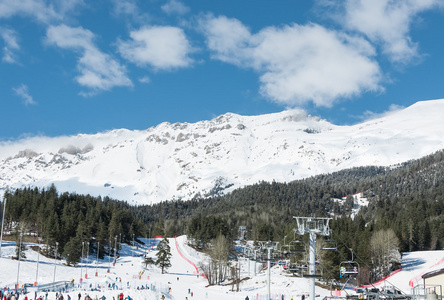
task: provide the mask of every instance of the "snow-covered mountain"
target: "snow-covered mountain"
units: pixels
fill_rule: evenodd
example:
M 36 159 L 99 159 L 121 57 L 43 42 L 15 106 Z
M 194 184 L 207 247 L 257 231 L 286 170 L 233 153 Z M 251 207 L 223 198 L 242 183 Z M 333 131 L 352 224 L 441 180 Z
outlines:
M 29 186 L 46 187 L 53 183 L 60 192 L 68 191 L 83 194 L 99 195 L 127 201 L 131 204 L 149 204 L 172 199 L 190 199 L 198 195 L 205 196 L 216 193 L 226 193 L 236 188 L 262 181 L 287 182 L 323 173 L 328 173 L 355 166 L 374 165 L 387 166 L 422 157 L 444 148 L 444 99 L 419 102 L 405 109 L 390 113 L 382 117 L 351 126 L 337 126 L 299 110 L 293 110 L 272 114 L 256 116 L 244 116 L 228 113 L 212 120 L 193 123 L 161 124 L 143 131 L 115 130 L 99 134 L 56 137 L 36 137 L 14 142 L 4 142 L 0 144 L 0 188 Z

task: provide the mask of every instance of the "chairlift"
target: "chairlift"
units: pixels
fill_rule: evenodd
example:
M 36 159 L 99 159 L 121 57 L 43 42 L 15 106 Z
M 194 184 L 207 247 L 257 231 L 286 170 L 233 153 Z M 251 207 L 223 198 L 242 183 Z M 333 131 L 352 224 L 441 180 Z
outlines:
M 289 266 L 288 271 L 292 273 L 297 273 L 295 272 L 299 271 L 299 267 L 296 263 L 293 263 L 289 264 Z
M 326 240 L 322 248 L 321 249 L 321 250 L 326 251 L 336 251 L 337 249 L 337 242 L 332 240 Z
M 341 278 L 346 276 L 350 277 L 354 277 L 358 275 L 360 271 L 360 267 L 358 263 L 354 261 L 345 261 L 340 263 L 340 276 Z
M 309 268 L 305 265 L 300 264 L 296 263 L 291 263 L 290 265 L 289 263 L 288 271 L 292 273 L 301 273 L 301 275 L 303 271 L 308 269 Z
M 280 247 L 280 251 L 283 256 L 288 256 L 291 252 L 291 245 L 289 244 L 285 244 Z
M 290 252 L 291 254 L 300 253 L 305 253 L 306 251 L 305 246 L 301 241 L 297 241 L 296 239 L 296 241 L 292 241 L 290 244 Z

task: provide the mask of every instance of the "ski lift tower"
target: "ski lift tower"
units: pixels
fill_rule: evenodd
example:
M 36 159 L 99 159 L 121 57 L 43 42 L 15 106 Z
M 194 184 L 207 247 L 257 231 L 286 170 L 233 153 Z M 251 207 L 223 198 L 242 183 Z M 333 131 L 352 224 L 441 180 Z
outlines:
M 273 241 L 263 242 L 259 241 L 260 246 L 261 244 L 261 249 L 267 249 L 268 251 L 267 259 L 268 277 L 268 299 L 266 300 L 271 300 L 271 252 L 272 250 L 276 251 L 277 250 L 278 242 L 271 242 Z
M 311 277 L 310 286 L 310 300 L 315 300 L 315 280 L 316 276 L 315 271 L 316 247 L 315 248 L 316 240 L 316 234 L 324 236 L 328 236 L 331 234 L 331 230 L 329 226 L 329 221 L 333 218 L 325 218 L 303 217 L 294 217 L 297 222 L 297 227 L 293 230 L 300 235 L 305 235 L 307 232 L 309 235 L 309 275 L 303 275 L 306 277 Z

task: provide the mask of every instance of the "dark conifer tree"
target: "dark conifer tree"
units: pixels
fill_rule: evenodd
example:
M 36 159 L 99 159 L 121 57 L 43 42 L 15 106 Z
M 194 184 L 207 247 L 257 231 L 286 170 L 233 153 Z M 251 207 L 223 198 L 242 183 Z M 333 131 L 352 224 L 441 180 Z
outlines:
M 165 269 L 167 269 L 171 267 L 171 263 L 170 259 L 172 255 L 171 252 L 168 239 L 165 237 L 164 239 L 160 241 L 157 247 L 158 252 L 156 254 L 157 258 L 156 263 L 161 269 L 163 275 Z

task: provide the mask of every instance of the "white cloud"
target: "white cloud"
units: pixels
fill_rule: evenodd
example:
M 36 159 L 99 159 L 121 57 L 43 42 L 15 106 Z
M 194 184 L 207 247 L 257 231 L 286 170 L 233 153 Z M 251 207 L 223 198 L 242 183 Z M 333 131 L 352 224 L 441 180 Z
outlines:
M 28 88 L 25 84 L 23 84 L 16 88 L 13 88 L 14 93 L 18 96 L 23 99 L 24 103 L 26 106 L 30 105 L 34 105 L 38 103 L 34 101 L 32 97 L 29 93 Z
M 145 77 L 142 77 L 138 79 L 139 81 L 140 82 L 146 84 L 150 83 L 151 81 L 151 79 L 147 76 L 143 76 Z
M 47 31 L 46 39 L 47 43 L 57 46 L 63 49 L 67 49 L 75 51 L 80 54 L 77 65 L 77 69 L 81 74 L 75 78 L 79 84 L 92 90 L 91 92 L 81 94 L 85 95 L 91 95 L 100 90 L 108 90 L 116 86 L 132 86 L 132 81 L 126 76 L 126 68 L 120 64 L 109 55 L 102 52 L 93 44 L 94 34 L 90 31 L 81 27 L 74 28 L 63 25 L 58 26 L 50 26 Z
M 144 27 L 138 30 L 132 31 L 130 33 L 131 40 L 118 42 L 118 47 L 119 51 L 123 57 L 139 66 L 145 66 L 149 65 L 158 70 L 162 69 L 165 70 L 177 68 L 187 67 L 193 62 L 189 55 L 192 49 L 182 29 L 176 27 L 166 26 L 153 26 L 151 27 Z
M 359 32 L 367 36 L 371 41 L 382 45 L 383 53 L 389 57 L 392 61 L 400 63 L 406 63 L 418 55 L 418 44 L 413 42 L 409 34 L 411 24 L 419 13 L 432 9 L 444 4 L 444 0 L 346 0 L 344 4 L 344 15 L 336 17 L 347 29 Z
M 139 8 L 135 0 L 112 0 L 113 6 L 113 15 L 116 16 L 121 16 L 128 17 L 133 21 L 140 23 L 144 23 L 149 22 L 151 18 L 150 15 Z
M 137 15 L 139 10 L 134 0 L 113 0 L 114 8 L 114 13 L 118 15 L 120 14 L 127 15 Z
M 171 15 L 172 14 L 184 15 L 184 14 L 188 13 L 190 9 L 182 3 L 176 0 L 169 0 L 166 4 L 162 5 L 161 8 L 164 12 Z
M 65 0 L 61 1 L 55 0 L 0 0 L 0 18 L 8 18 L 17 15 L 30 16 L 43 23 L 48 23 L 62 20 L 67 14 L 72 12 L 79 5 L 83 4 L 83 0 Z
M 11 17 L 15 15 L 30 15 L 35 17 L 39 21 L 46 23 L 52 19 L 56 19 L 59 17 L 52 7 L 46 5 L 45 1 L 41 0 L 0 0 L 0 18 L 6 18 Z
M 212 52 L 213 58 L 242 67 L 252 68 L 260 74 L 261 93 L 274 101 L 285 105 L 294 106 L 304 104 L 311 101 L 316 105 L 329 107 L 340 98 L 346 98 L 358 95 L 364 92 L 380 90 L 381 71 L 376 61 L 372 58 L 375 54 L 373 47 L 364 39 L 334 32 L 314 23 L 303 26 L 295 24 L 281 28 L 273 27 L 268 27 L 255 34 L 251 34 L 248 28 L 236 19 L 208 16 L 200 20 L 201 27 L 207 39 L 207 46 Z
M 13 30 L 5 28 L 0 28 L 0 36 L 3 40 L 4 41 L 3 54 L 2 61 L 9 63 L 16 63 L 17 61 L 15 52 L 19 50 L 20 50 L 20 45 L 19 47 L 17 33 Z

